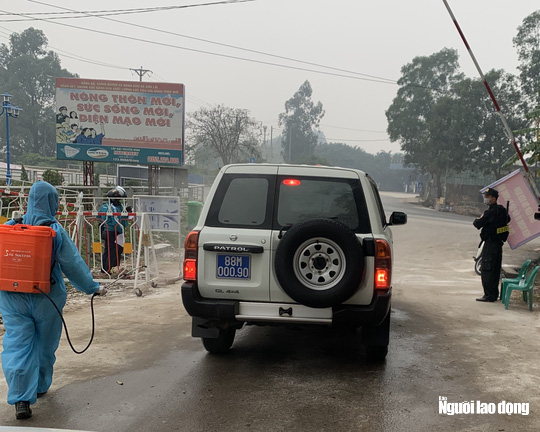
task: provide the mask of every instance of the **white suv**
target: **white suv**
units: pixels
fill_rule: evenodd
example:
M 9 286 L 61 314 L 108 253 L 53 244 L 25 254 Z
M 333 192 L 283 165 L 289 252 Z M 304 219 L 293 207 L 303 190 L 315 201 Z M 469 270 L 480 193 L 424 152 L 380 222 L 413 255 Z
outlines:
M 384 360 L 388 350 L 390 323 L 392 252 L 392 235 L 389 225 L 406 224 L 406 213 L 394 212 L 387 222 L 375 182 L 364 172 L 352 169 L 305 165 L 239 164 L 222 167 L 212 187 L 197 225 L 186 238 L 182 298 L 185 309 L 192 317 L 192 336 L 201 338 L 207 351 L 217 354 L 227 352 L 233 343 L 236 330 L 246 324 L 346 326 L 355 329 L 362 327 L 362 339 L 369 359 Z

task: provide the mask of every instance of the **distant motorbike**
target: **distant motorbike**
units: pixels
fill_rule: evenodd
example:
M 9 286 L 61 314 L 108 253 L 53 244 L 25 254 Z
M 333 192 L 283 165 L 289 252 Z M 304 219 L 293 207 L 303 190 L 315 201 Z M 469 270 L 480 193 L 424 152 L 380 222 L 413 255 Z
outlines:
M 478 248 L 476 255 L 473 258 L 475 262 L 474 267 L 475 271 L 478 275 L 482 275 L 481 274 L 482 256 L 484 244 L 484 241 L 482 240 L 479 245 Z

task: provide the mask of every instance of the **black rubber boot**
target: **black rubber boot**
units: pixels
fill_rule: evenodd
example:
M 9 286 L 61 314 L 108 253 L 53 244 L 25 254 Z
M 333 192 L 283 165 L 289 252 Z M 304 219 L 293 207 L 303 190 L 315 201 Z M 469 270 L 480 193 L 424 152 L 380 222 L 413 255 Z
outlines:
M 16 418 L 19 420 L 26 419 L 30 418 L 32 415 L 32 411 L 30 407 L 30 403 L 27 401 L 21 401 L 15 403 L 16 414 Z

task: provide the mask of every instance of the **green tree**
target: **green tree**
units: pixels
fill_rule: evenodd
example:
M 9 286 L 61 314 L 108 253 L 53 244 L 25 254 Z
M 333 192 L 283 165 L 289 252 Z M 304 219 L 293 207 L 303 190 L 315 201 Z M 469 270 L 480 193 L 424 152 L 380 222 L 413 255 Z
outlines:
M 55 156 L 45 156 L 37 153 L 25 152 L 19 155 L 16 162 L 30 166 L 44 166 L 51 167 L 49 166 L 62 167 L 67 167 L 68 163 L 73 163 L 73 161 L 61 160 L 57 160 Z
M 374 156 L 366 152 L 361 148 L 352 146 L 342 143 L 329 143 L 327 144 L 321 143 L 317 145 L 314 153 L 316 157 L 327 160 L 330 165 L 342 167 L 359 169 L 365 171 L 369 171 L 374 162 Z
M 530 14 L 523 20 L 522 25 L 518 27 L 518 32 L 513 41 L 518 53 L 521 88 L 522 88 L 524 105 L 523 110 L 527 119 L 527 124 L 519 129 L 514 131 L 515 135 L 525 142 L 521 149 L 523 154 L 527 156 L 526 162 L 537 165 L 540 160 L 540 136 L 538 132 L 540 127 L 540 10 Z M 507 161 L 506 165 L 511 165 L 518 160 L 518 155 L 514 155 Z
M 307 79 L 300 87 L 298 91 L 285 104 L 285 112 L 279 115 L 279 125 L 283 126 L 282 141 L 282 154 L 285 161 L 291 163 L 313 163 L 314 150 L 318 142 L 318 135 L 315 130 L 319 125 L 320 121 L 325 113 L 321 102 L 314 104 L 311 98 L 312 94 L 312 87 Z
M 262 133 L 260 123 L 249 116 L 249 111 L 244 109 L 234 109 L 220 105 L 208 108 L 203 107 L 196 111 L 189 114 L 186 124 L 188 132 L 188 150 L 192 155 L 199 149 L 204 147 L 213 152 L 221 159 L 224 165 L 232 163 L 248 162 L 250 158 L 260 159 L 260 142 Z
M 378 184 L 384 190 L 402 191 L 404 186 L 403 172 L 398 170 L 391 170 L 390 165 L 396 159 L 403 158 L 403 154 L 398 153 L 397 156 L 387 152 L 381 151 L 375 155 L 365 152 L 362 148 L 356 147 L 341 143 L 329 143 L 327 144 L 319 143 L 315 150 L 315 157 L 325 161 L 325 165 L 359 169 L 369 174 Z
M 521 84 L 524 98 L 528 106 L 524 109 L 529 110 L 540 105 L 540 10 L 530 14 L 523 20 L 522 25 L 518 27 L 518 32 L 513 41 L 514 47 L 516 47 L 518 55 L 520 76 Z
M 466 78 L 454 85 L 454 92 L 458 108 L 454 112 L 456 126 L 455 137 L 461 141 L 466 149 L 467 159 L 467 164 L 473 166 L 476 171 L 499 178 L 508 173 L 503 163 L 515 153 L 513 146 L 510 142 L 503 124 L 485 88 L 483 80 Z M 516 77 L 501 70 L 490 70 L 485 77 L 497 99 L 503 115 L 512 129 L 524 124 L 522 112 L 520 108 L 521 94 Z
M 527 164 L 534 164 L 537 168 L 540 161 L 540 106 L 539 106 L 525 114 L 526 122 L 526 126 L 516 130 L 513 130 L 515 137 L 525 143 L 519 148 Z M 505 162 L 505 167 L 510 167 L 520 159 L 517 153 L 513 153 L 511 157 Z M 538 177 L 538 170 L 535 170 L 535 176 Z
M 15 157 L 25 152 L 32 152 L 47 156 L 55 155 L 56 148 L 55 111 L 54 103 L 55 99 L 55 77 L 71 77 L 76 76 L 61 67 L 59 58 L 56 53 L 47 49 L 47 39 L 42 31 L 30 27 L 22 32 L 11 34 L 9 46 L 4 44 L 0 45 L 0 81 L 2 85 L 1 92 L 7 92 L 13 95 L 13 104 L 23 109 L 22 113 L 18 119 L 10 123 L 10 150 Z
M 395 153 L 391 155 L 391 163 L 396 164 L 403 164 L 404 162 L 404 154 L 402 153 Z
M 21 165 L 21 181 L 27 181 L 29 180 L 27 171 L 26 170 L 24 166 L 25 165 Z
M 43 180 L 46 181 L 52 185 L 57 186 L 61 185 L 64 181 L 64 179 L 62 175 L 58 170 L 49 169 L 43 172 Z
M 415 164 L 423 172 L 431 174 L 435 180 L 438 196 L 442 196 L 441 177 L 450 169 L 463 167 L 466 154 L 459 139 L 452 135 L 456 130 L 452 113 L 459 109 L 452 96 L 452 86 L 464 77 L 459 71 L 458 55 L 455 50 L 446 48 L 427 57 L 417 57 L 401 68 L 402 75 L 398 82 L 399 88 L 396 96 L 386 113 L 388 124 L 388 131 L 391 141 L 399 141 L 405 154 L 405 165 Z

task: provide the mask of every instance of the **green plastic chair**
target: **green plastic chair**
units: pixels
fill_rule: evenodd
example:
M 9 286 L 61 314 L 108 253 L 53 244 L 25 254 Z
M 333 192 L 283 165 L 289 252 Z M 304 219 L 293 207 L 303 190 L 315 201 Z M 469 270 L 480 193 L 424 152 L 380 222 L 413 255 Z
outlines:
M 532 311 L 533 301 L 533 292 L 535 281 L 537 274 L 538 270 L 540 266 L 536 266 L 530 273 L 526 279 L 522 280 L 518 283 L 509 283 L 506 288 L 505 299 L 505 309 L 508 309 L 511 294 L 514 290 L 523 292 L 524 301 L 527 301 L 528 296 L 529 310 Z
M 511 283 L 518 283 L 527 276 L 528 269 L 531 263 L 531 259 L 525 261 L 520 270 L 517 276 L 513 278 L 503 278 L 501 282 L 501 289 L 500 296 L 501 302 L 505 303 L 505 299 L 506 287 Z

